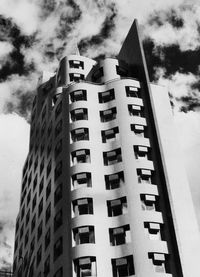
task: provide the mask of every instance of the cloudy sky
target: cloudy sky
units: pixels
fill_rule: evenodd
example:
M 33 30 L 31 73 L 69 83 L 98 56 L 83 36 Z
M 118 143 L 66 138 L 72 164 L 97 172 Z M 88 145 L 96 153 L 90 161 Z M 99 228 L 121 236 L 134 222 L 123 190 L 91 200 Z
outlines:
M 185 164 L 189 179 L 193 198 L 198 220 L 200 227 L 200 178 L 199 174 L 200 154 L 200 63 L 200 0 L 95 0 L 0 0 L 0 154 L 0 268 L 7 268 L 12 261 L 15 218 L 18 212 L 21 177 L 21 170 L 28 151 L 30 107 L 37 83 L 38 76 L 42 70 L 54 72 L 61 57 L 75 52 L 76 44 L 78 44 L 81 54 L 91 58 L 99 59 L 108 56 L 113 57 L 118 54 L 121 45 L 134 19 L 137 18 L 139 22 L 151 81 L 167 86 L 174 105 L 174 119 L 176 124 L 180 142 L 185 156 Z

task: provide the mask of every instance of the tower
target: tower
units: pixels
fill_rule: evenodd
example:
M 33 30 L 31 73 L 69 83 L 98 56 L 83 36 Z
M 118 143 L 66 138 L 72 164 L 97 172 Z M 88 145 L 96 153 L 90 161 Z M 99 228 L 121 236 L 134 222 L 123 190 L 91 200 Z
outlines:
M 17 219 L 14 261 L 14 276 L 84 277 L 88 276 L 125 277 L 129 276 L 146 277 L 197 277 L 199 273 L 198 263 L 200 256 L 200 240 L 187 179 L 184 173 L 175 137 L 175 131 L 167 92 L 164 88 L 149 84 L 145 60 L 138 32 L 136 20 L 130 30 L 116 60 L 108 58 L 99 62 L 77 55 L 66 56 L 61 60 L 57 73 L 41 79 L 33 104 L 30 137 L 30 148 L 23 170 L 20 209 Z

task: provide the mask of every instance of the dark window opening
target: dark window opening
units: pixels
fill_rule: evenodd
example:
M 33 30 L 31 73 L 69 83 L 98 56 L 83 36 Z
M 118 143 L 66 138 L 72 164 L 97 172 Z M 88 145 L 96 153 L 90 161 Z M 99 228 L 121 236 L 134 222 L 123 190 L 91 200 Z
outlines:
M 117 127 L 116 127 L 102 131 L 101 132 L 102 138 L 102 142 L 105 143 L 108 141 L 111 141 L 117 139 L 119 132 L 119 128 Z
M 130 227 L 129 225 L 125 225 L 115 228 L 110 228 L 109 230 L 110 242 L 111 246 L 120 245 L 128 243 L 131 241 L 130 236 Z
M 113 173 L 115 174 L 105 175 L 105 179 L 106 189 L 109 190 L 115 189 L 118 188 L 124 184 L 124 174 L 122 170 L 121 172 Z
M 133 256 L 131 255 L 129 256 L 123 257 L 115 259 L 112 259 L 112 263 L 113 277 L 125 277 L 130 276 L 135 274 L 134 266 L 133 261 Z
M 121 149 L 119 148 L 106 152 L 103 152 L 103 155 L 104 165 L 107 165 L 105 166 L 115 164 L 122 161 Z
M 113 107 L 113 108 L 101 111 L 100 112 L 100 116 L 101 122 L 106 122 L 111 121 L 115 119 L 116 119 L 117 112 L 116 107 Z
M 83 61 L 75 60 L 70 60 L 69 63 L 70 68 L 79 68 L 84 69 L 84 62 Z
M 93 202 L 92 198 L 81 198 L 83 199 L 74 200 L 72 204 L 73 204 L 73 208 L 74 216 L 77 216 L 87 214 L 93 214 Z
M 127 201 L 126 197 L 123 197 L 121 198 L 110 200 L 107 201 L 108 215 L 110 217 L 112 217 L 122 215 L 127 213 Z
M 87 97 L 86 90 L 76 90 L 78 91 L 74 91 L 70 93 L 71 102 L 82 101 L 86 101 L 87 99 Z
M 88 110 L 85 108 L 77 108 L 79 109 L 75 109 L 70 112 L 71 116 L 71 119 L 74 123 L 74 121 L 83 120 L 88 120 Z
M 94 230 L 94 226 L 83 226 L 73 229 L 73 235 L 74 241 L 76 245 L 88 243 L 95 243 L 95 237 Z
M 72 180 L 73 188 L 75 189 L 83 187 L 90 187 L 92 186 L 91 179 L 91 173 L 85 172 L 81 173 L 79 173 L 72 176 Z
M 54 206 L 59 202 L 62 197 L 62 183 L 60 183 L 57 187 L 54 193 Z
M 143 117 L 144 115 L 143 111 L 143 107 L 138 105 L 128 105 L 128 109 L 130 117 L 131 116 L 136 116 Z
M 77 128 L 79 129 L 75 129 L 71 131 L 71 137 L 73 142 L 84 140 L 89 140 L 89 129 L 87 128 Z
M 85 79 L 84 75 L 83 74 L 75 73 L 70 73 L 69 75 L 70 79 L 70 82 L 74 82 L 72 81 L 77 82 L 78 82 Z
M 127 97 L 130 97 L 141 98 L 140 91 L 139 93 L 139 88 L 135 87 L 131 86 L 133 87 L 126 87 L 126 93 Z
M 51 232 L 50 234 L 51 230 L 50 232 L 51 229 L 49 228 L 45 236 L 45 248 L 46 250 L 49 245 L 51 240 Z
M 79 149 L 81 150 L 77 150 L 71 153 L 72 158 L 72 162 L 74 166 L 75 165 L 78 163 L 90 163 L 90 150 L 88 149 Z

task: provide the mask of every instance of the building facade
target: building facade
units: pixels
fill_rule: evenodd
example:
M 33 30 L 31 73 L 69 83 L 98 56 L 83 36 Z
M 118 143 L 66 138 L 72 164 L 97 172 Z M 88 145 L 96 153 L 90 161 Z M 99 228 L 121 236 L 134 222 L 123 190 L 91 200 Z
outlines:
M 138 33 L 137 22 L 134 22 L 116 59 L 107 58 L 99 62 L 77 55 L 71 55 L 61 60 L 57 73 L 41 77 L 33 104 L 30 135 L 30 149 L 23 170 L 20 209 L 17 219 L 13 270 L 16 277 L 83 277 L 87 276 L 98 277 L 125 277 L 129 276 L 146 277 L 199 277 L 200 243 L 199 234 L 188 183 L 182 165 L 181 154 L 178 150 L 170 105 L 166 89 L 149 83 L 143 51 Z

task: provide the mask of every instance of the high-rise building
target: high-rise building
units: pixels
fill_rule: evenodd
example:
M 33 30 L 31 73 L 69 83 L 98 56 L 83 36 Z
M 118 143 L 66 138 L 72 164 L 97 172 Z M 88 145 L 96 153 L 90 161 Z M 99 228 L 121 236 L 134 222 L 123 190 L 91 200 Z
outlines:
M 20 208 L 16 226 L 14 261 L 14 276 L 23 277 L 125 277 L 129 276 L 144 277 L 197 277 L 200 273 L 200 238 L 187 179 L 182 164 L 181 153 L 177 145 L 172 114 L 167 89 L 150 84 L 141 42 L 138 33 L 137 22 L 134 22 L 116 59 L 107 58 L 99 62 L 77 55 L 71 55 L 62 59 L 56 74 L 42 75 L 33 104 L 30 135 L 30 148 L 23 170 Z

